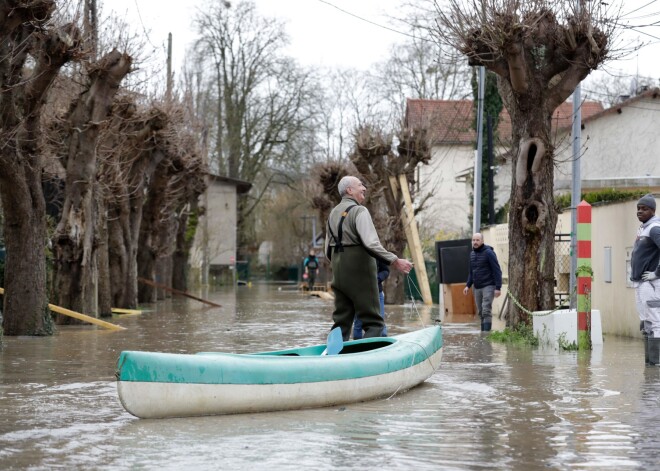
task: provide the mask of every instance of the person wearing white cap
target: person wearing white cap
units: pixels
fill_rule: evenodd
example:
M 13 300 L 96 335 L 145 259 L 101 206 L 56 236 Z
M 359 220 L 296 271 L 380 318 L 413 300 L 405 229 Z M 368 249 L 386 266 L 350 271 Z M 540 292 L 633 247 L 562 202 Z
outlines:
M 631 257 L 631 280 L 636 289 L 636 305 L 640 320 L 640 328 L 643 332 L 645 343 L 645 360 L 647 365 L 660 365 L 660 218 L 655 215 L 656 202 L 652 194 L 647 194 L 640 199 L 637 204 L 637 218 L 642 223 L 638 230 Z

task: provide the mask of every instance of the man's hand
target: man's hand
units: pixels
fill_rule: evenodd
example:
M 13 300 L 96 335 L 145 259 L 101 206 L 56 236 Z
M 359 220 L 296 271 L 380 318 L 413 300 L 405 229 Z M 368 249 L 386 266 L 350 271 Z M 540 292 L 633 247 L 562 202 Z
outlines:
M 469 288 L 466 286 L 463 291 L 464 296 L 467 296 L 469 291 Z
M 656 272 L 649 271 L 642 273 L 642 280 L 647 281 L 651 281 L 655 280 L 659 278 L 655 273 Z
M 501 290 L 495 290 L 494 293 L 494 297 L 496 297 L 496 298 L 500 296 L 501 294 Z
M 400 258 L 398 259 L 392 263 L 392 267 L 404 273 L 404 274 L 408 274 L 411 270 L 413 267 L 413 263 L 405 259 L 400 259 Z

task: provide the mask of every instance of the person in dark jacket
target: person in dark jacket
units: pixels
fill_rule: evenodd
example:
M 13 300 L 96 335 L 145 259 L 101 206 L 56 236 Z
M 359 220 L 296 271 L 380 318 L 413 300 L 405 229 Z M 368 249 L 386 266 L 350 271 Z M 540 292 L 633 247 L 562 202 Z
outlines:
M 656 201 L 652 194 L 647 194 L 640 199 L 637 204 L 637 218 L 642 223 L 639 227 L 631 256 L 631 274 L 630 278 L 636 290 L 636 305 L 640 320 L 640 328 L 644 336 L 645 346 L 645 359 L 647 364 L 660 366 L 660 218 L 655 215 L 656 207 Z
M 305 259 L 303 263 L 304 267 L 304 272 L 307 276 L 308 286 L 308 290 L 312 291 L 314 287 L 317 271 L 320 265 L 318 259 L 315 254 L 315 250 L 313 248 L 309 250 L 309 255 Z
M 495 297 L 499 297 L 501 293 L 502 279 L 502 272 L 495 253 L 492 247 L 485 245 L 482 234 L 476 232 L 472 237 L 472 244 L 473 250 L 470 255 L 470 262 L 468 279 L 465 287 L 463 291 L 464 295 L 468 294 L 470 287 L 474 286 L 474 296 L 477 308 L 481 321 L 481 331 L 490 331 L 492 326 L 492 304 Z
M 384 301 L 383 282 L 389 277 L 390 271 L 389 267 L 386 263 L 379 259 L 376 259 L 377 265 L 377 276 L 379 296 L 380 306 L 380 314 L 384 321 L 385 320 Z M 356 315 L 354 322 L 353 333 L 353 337 L 355 340 L 360 339 L 363 337 L 362 321 Z M 387 336 L 387 326 L 385 325 L 382 332 L 382 336 Z

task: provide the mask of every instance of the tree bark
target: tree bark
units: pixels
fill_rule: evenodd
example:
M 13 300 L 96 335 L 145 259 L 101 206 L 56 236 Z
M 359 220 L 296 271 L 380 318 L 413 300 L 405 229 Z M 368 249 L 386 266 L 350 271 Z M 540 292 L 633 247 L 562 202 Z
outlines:
M 168 183 L 168 160 L 164 160 L 158 167 L 149 186 L 147 199 L 143 209 L 142 219 L 139 229 L 139 250 L 137 256 L 137 268 L 139 277 L 149 280 L 156 281 L 156 263 L 158 255 L 159 220 L 161 216 L 161 211 L 166 205 L 166 199 Z M 140 284 L 138 288 L 138 302 L 143 303 L 157 302 L 157 291 L 152 286 L 145 284 Z
M 91 314 L 96 312 L 96 246 L 95 242 L 96 204 L 96 150 L 100 127 L 110 112 L 112 101 L 121 81 L 130 70 L 131 58 L 127 55 L 114 50 L 101 59 L 90 73 L 90 84 L 74 104 L 67 118 L 71 129 L 68 141 L 68 148 L 64 156 L 67 172 L 65 191 L 65 198 L 61 219 L 53 236 L 55 257 L 55 287 L 57 304 L 72 310 Z M 71 318 L 59 315 L 57 323 L 68 324 L 81 322 Z
M 187 277 L 188 271 L 188 263 L 190 251 L 194 238 L 188 237 L 188 230 L 191 220 L 196 221 L 195 214 L 192 214 L 193 218 L 190 217 L 190 213 L 194 213 L 197 209 L 197 202 L 195 201 L 189 210 L 181 211 L 179 217 L 178 228 L 176 236 L 176 247 L 172 257 L 172 287 L 181 291 L 188 291 Z
M 550 137 L 552 111 L 548 111 L 542 96 L 508 103 L 514 131 L 513 140 L 514 148 L 519 150 L 514 155 L 512 164 L 513 172 L 510 202 L 509 225 L 509 258 L 517 263 L 509 263 L 509 292 L 529 311 L 552 309 L 555 305 L 554 290 L 554 235 L 557 219 L 553 194 L 554 163 L 553 158 L 554 149 Z M 510 303 L 508 325 L 531 322 L 529 316 L 514 303 Z M 507 86 L 503 92 L 508 92 Z
M 7 257 L 5 267 L 5 287 L 3 315 L 3 330 L 5 335 L 50 335 L 53 331 L 53 325 L 48 308 L 45 255 L 46 233 L 45 201 L 41 182 L 43 162 L 39 141 L 41 113 L 47 94 L 61 67 L 75 56 L 80 40 L 78 29 L 72 24 L 49 30 L 45 27 L 55 6 L 53 1 L 41 1 L 8 10 L 6 2 L 0 7 L 0 12 L 4 20 L 0 32 L 0 117 L 0 192 L 5 219 L 4 231 Z M 30 77 L 24 76 L 30 71 L 23 69 L 29 53 L 34 60 Z M 33 35 L 36 31 L 40 32 L 39 36 Z

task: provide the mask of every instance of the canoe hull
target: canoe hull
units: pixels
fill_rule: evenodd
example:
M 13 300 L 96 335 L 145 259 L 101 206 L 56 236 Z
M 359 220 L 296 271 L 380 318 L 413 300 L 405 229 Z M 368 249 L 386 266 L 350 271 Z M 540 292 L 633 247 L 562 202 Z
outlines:
M 393 337 L 368 339 L 346 342 L 340 355 L 322 356 L 323 345 L 271 352 L 249 354 L 203 353 L 195 355 L 132 351 L 122 352 L 118 361 L 118 392 L 121 403 L 128 412 L 140 418 L 182 417 L 274 411 L 321 407 L 352 403 L 390 396 L 407 390 L 425 381 L 439 367 L 442 355 L 442 341 L 441 328 L 437 326 Z
M 441 348 L 427 361 L 401 371 L 374 376 L 344 380 L 286 384 L 197 384 L 118 381 L 118 390 L 121 403 L 128 412 L 140 418 L 154 418 L 200 416 L 289 410 L 330 406 L 365 401 L 385 397 L 408 390 L 420 384 L 432 375 L 435 370 L 432 365 L 440 364 L 442 353 Z

